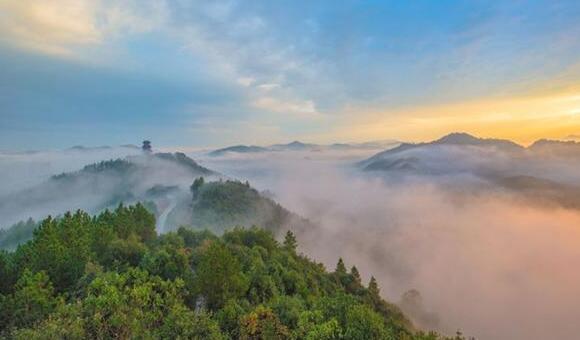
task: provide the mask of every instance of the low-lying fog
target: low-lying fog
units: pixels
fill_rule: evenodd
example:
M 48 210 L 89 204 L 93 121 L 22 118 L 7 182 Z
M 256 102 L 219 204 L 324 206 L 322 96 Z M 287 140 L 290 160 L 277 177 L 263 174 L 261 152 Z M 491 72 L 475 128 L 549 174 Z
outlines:
M 98 148 L 79 148 L 56 151 L 10 154 L 0 154 L 0 173 L 7 176 L 1 176 L 0 188 L 0 228 L 6 228 L 17 222 L 29 219 L 40 220 L 49 215 L 58 216 L 67 211 L 83 210 L 92 213 L 97 213 L 106 208 L 113 208 L 119 203 L 131 204 L 140 201 L 154 204 L 160 219 L 159 230 L 163 230 L 165 226 L 164 218 L 169 213 L 168 208 L 174 206 L 178 197 L 189 196 L 189 188 L 194 178 L 205 175 L 209 181 L 218 175 L 200 167 L 184 155 L 166 153 L 156 154 L 152 157 L 145 157 L 140 148 L 132 147 Z M 103 164 L 98 162 L 114 160 Z
M 380 173 L 364 173 L 352 166 L 355 161 L 371 155 L 361 154 L 298 152 L 280 152 L 204 159 L 202 164 L 226 174 L 247 179 L 260 189 L 272 191 L 281 204 L 319 224 L 321 228 L 298 235 L 303 251 L 333 269 L 339 255 L 344 257 L 348 265 L 356 265 L 367 280 L 371 274 L 378 278 L 386 299 L 398 302 L 405 291 L 416 288 L 422 297 L 411 309 L 415 323 L 426 328 L 436 329 L 452 334 L 459 328 L 466 334 L 481 339 L 570 339 L 580 332 L 577 316 L 580 311 L 580 272 L 575 268 L 580 261 L 580 211 L 563 209 L 555 205 L 528 204 L 520 195 L 497 187 L 482 185 L 484 181 L 465 173 L 454 176 L 403 176 Z M 552 167 L 568 173 L 580 164 L 567 160 Z M 551 179 L 558 175 L 552 172 Z
M 32 151 L 26 152 L 0 152 L 0 196 L 38 184 L 46 180 L 51 176 L 65 172 L 75 171 L 80 169 L 85 165 L 100 161 L 125 157 L 129 155 L 141 154 L 141 149 L 134 146 L 120 146 L 118 147 L 103 147 L 93 148 L 75 147 L 65 150 Z
M 580 158 L 516 160 L 500 155 L 483 159 L 479 156 L 471 157 L 479 164 L 465 166 L 466 155 L 447 155 L 445 159 L 430 156 L 442 167 L 468 169 L 450 174 L 422 174 L 406 175 L 399 172 L 363 172 L 355 163 L 368 157 L 380 150 L 283 151 L 225 155 L 221 157 L 211 157 L 201 151 L 187 153 L 203 166 L 232 177 L 250 181 L 253 186 L 273 193 L 277 202 L 320 225 L 315 229 L 301 232 L 298 237 L 303 252 L 333 269 L 338 257 L 343 257 L 347 265 L 356 265 L 367 281 L 372 274 L 378 278 L 384 297 L 398 303 L 402 294 L 411 289 L 419 290 L 422 298 L 404 306 L 419 326 L 452 334 L 458 329 L 479 339 L 573 339 L 580 331 L 577 316 L 580 312 L 580 271 L 575 267 L 580 261 L 580 210 L 562 208 L 558 203 L 546 204 L 529 194 L 506 189 L 471 172 L 482 164 L 493 169 L 515 169 L 523 175 L 538 176 L 545 173 L 547 178 L 569 185 L 575 184 Z M 88 163 L 138 153 L 133 147 L 97 150 L 74 150 L 28 154 L 0 154 L 0 195 L 44 181 L 52 174 L 79 169 Z M 576 191 L 570 191 L 565 198 L 574 200 Z M 421 157 L 418 149 L 409 160 Z

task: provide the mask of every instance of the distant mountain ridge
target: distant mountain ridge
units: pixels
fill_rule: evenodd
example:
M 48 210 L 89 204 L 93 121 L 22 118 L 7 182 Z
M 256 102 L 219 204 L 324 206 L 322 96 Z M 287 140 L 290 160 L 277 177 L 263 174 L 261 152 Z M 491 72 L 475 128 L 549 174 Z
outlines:
M 360 169 L 367 172 L 381 173 L 393 178 L 406 175 L 419 176 L 459 176 L 458 183 L 469 177 L 475 183 L 484 183 L 491 188 L 502 188 L 520 194 L 523 200 L 531 200 L 544 204 L 556 204 L 566 208 L 580 209 L 580 188 L 577 184 L 580 176 L 566 180 L 549 169 L 557 170 L 560 162 L 568 163 L 580 157 L 580 143 L 569 141 L 539 140 L 527 147 L 522 146 L 508 140 L 498 139 L 478 138 L 466 133 L 453 133 L 431 142 L 414 144 L 404 143 L 395 148 L 383 151 L 356 164 Z
M 447 145 L 452 146 L 464 146 L 487 147 L 492 147 L 502 151 L 513 152 L 523 151 L 525 148 L 511 141 L 503 139 L 482 138 L 478 138 L 467 133 L 456 132 L 449 134 L 431 142 L 415 143 L 403 143 L 396 147 L 378 153 L 367 159 L 360 162 L 359 165 L 367 170 L 380 170 L 383 166 L 377 163 L 378 162 L 384 163 L 382 165 L 390 164 L 391 160 L 384 162 L 385 158 L 414 149 L 435 146 L 443 146 Z M 403 168 L 408 169 L 413 166 L 408 165 Z
M 235 153 L 252 153 L 263 152 L 268 151 L 268 149 L 263 147 L 251 145 L 250 146 L 242 145 L 234 145 L 236 146 L 232 146 L 219 149 L 210 152 L 209 155 L 212 156 L 220 156 L 230 152 Z
M 515 151 L 524 149 L 524 147 L 509 140 L 504 139 L 484 138 L 479 138 L 469 134 L 465 133 L 451 133 L 431 143 L 433 144 L 448 145 L 462 145 L 485 146 L 489 146 L 494 147 L 505 150 L 511 150 Z
M 580 142 L 543 139 L 539 139 L 527 147 L 525 147 L 507 139 L 483 138 L 479 138 L 467 133 L 459 132 L 449 134 L 431 142 L 413 143 L 402 143 L 397 147 L 380 152 L 365 160 L 358 164 L 364 167 L 369 166 L 374 161 L 413 149 L 440 145 L 459 146 L 490 147 L 503 152 L 522 152 L 568 156 L 575 155 L 580 157 Z M 370 168 L 378 168 L 376 164 Z
M 544 139 L 540 139 L 528 147 L 532 152 L 546 156 L 550 156 L 571 157 L 580 158 L 580 142 L 572 141 L 565 141 Z
M 244 145 L 235 145 L 214 150 L 209 152 L 208 155 L 213 157 L 225 155 L 229 153 L 238 153 L 242 154 L 249 153 L 258 153 L 272 151 L 312 151 L 335 150 L 355 150 L 357 149 L 372 150 L 380 149 L 400 143 L 391 139 L 386 141 L 382 141 L 358 143 L 335 143 L 326 145 L 322 144 L 304 143 L 300 141 L 295 141 L 285 144 L 276 144 L 268 146 Z
M 305 143 L 298 141 L 294 141 L 287 144 L 276 144 L 269 147 L 269 149 L 275 150 L 279 150 L 283 151 L 290 150 L 298 151 L 305 150 L 310 150 L 320 148 L 320 145 L 314 144 Z

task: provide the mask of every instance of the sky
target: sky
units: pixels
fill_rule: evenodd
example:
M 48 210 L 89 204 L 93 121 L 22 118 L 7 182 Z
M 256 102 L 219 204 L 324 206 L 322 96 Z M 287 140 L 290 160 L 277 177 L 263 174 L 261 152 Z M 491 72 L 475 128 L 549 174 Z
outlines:
M 580 1 L 512 1 L 297 1 L 89 0 L 0 0 L 0 150 L 63 148 L 73 145 L 114 145 L 139 142 L 147 137 L 157 146 L 222 146 L 232 144 L 267 144 L 299 140 L 322 143 L 395 139 L 410 141 L 429 140 L 453 131 L 465 131 L 484 137 L 508 138 L 524 144 L 539 138 L 565 139 L 580 136 Z

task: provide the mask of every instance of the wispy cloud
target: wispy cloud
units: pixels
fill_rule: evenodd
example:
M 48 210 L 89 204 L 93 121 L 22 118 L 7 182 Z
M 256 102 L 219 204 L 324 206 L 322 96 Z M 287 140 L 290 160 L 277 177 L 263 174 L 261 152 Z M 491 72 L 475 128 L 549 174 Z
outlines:
M 45 53 L 56 54 L 70 54 L 69 45 L 81 45 L 99 43 L 102 39 L 102 33 L 97 26 L 93 16 L 97 8 L 91 1 L 31 1 L 27 2 L 15 1 L 1 1 L 0 7 L 3 14 L 0 23 L 0 30 L 3 40 L 21 47 L 34 49 Z
M 164 1 L 124 1 L 120 2 L 104 0 L 47 0 L 15 1 L 5 0 L 0 2 L 0 9 L 2 13 L 0 23 L 0 33 L 4 42 L 19 47 L 53 55 L 73 57 L 79 49 L 92 45 L 104 44 L 109 40 L 121 35 L 147 32 L 159 27 L 163 24 L 167 11 Z
M 253 121 L 256 126 L 264 121 L 298 137 L 341 139 L 341 122 L 379 125 L 403 112 L 412 116 L 415 109 L 507 97 L 520 97 L 534 93 L 543 97 L 548 92 L 568 91 L 578 85 L 580 45 L 575 37 L 580 33 L 580 5 L 566 1 L 542 1 L 532 4 L 504 2 L 492 3 L 424 2 L 412 5 L 395 2 L 327 2 L 297 1 L 283 6 L 270 2 L 253 2 L 229 0 L 207 2 L 156 0 L 76 0 L 16 1 L 0 0 L 0 49 L 15 48 L 24 53 L 40 55 L 35 62 L 50 64 L 53 56 L 103 68 L 104 72 L 133 73 L 145 84 L 161 78 L 188 93 L 186 99 L 170 104 L 172 113 L 181 106 L 181 113 L 173 114 L 176 128 L 209 118 L 216 124 Z M 155 128 L 149 116 L 130 111 L 146 94 L 127 82 L 114 85 L 127 88 L 117 104 L 143 124 Z M 92 111 L 67 102 L 77 102 L 70 96 L 57 108 L 45 111 L 61 112 L 62 117 Z M 15 108 L 43 102 L 30 91 L 6 102 Z M 433 135 L 440 133 L 439 128 L 407 124 L 408 135 L 417 138 L 425 137 L 425 128 Z M 91 79 L 85 79 L 85 102 L 97 102 L 98 92 L 92 98 Z M 65 75 L 49 74 L 60 84 Z M 252 132 L 248 131 L 237 138 L 252 139 Z M 19 82 L 29 81 L 23 70 Z M 496 114 L 502 110 L 493 109 L 487 114 Z M 158 115 L 167 114 L 165 107 Z

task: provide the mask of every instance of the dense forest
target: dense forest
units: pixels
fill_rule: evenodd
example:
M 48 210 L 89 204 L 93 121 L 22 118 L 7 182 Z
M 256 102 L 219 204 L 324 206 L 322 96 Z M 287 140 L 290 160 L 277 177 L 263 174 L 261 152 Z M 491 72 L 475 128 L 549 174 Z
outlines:
M 243 183 L 234 180 L 206 182 L 203 177 L 198 177 L 191 186 L 192 198 L 192 208 L 193 224 L 198 227 L 219 231 L 238 225 L 256 225 L 277 233 L 281 227 L 290 223 L 295 227 L 304 227 L 309 222 L 292 213 L 271 199 L 266 197 L 250 186 L 248 182 Z
M 373 277 L 367 285 L 363 284 L 355 266 L 348 270 L 341 258 L 333 272 L 327 272 L 323 266 L 296 252 L 297 240 L 290 231 L 280 244 L 268 230 L 235 228 L 218 237 L 209 231 L 181 228 L 174 232 L 158 235 L 155 230 L 155 218 L 141 203 L 133 206 L 120 206 L 114 211 L 105 211 L 95 217 L 81 211 L 65 214 L 59 218 L 45 218 L 34 231 L 32 239 L 11 251 L 0 251 L 0 337 L 11 339 L 106 339 L 110 338 L 221 339 L 442 339 L 438 334 L 418 332 L 397 308 L 381 299 L 378 283 Z
M 188 196 L 180 200 L 175 208 L 169 214 L 167 225 L 176 230 L 176 226 L 186 225 L 196 229 L 207 229 L 218 234 L 237 226 L 259 226 L 277 235 L 289 226 L 296 230 L 313 227 L 310 221 L 286 209 L 263 193 L 259 192 L 248 183 L 235 180 L 222 180 L 206 181 L 204 177 L 197 177 L 190 187 Z

